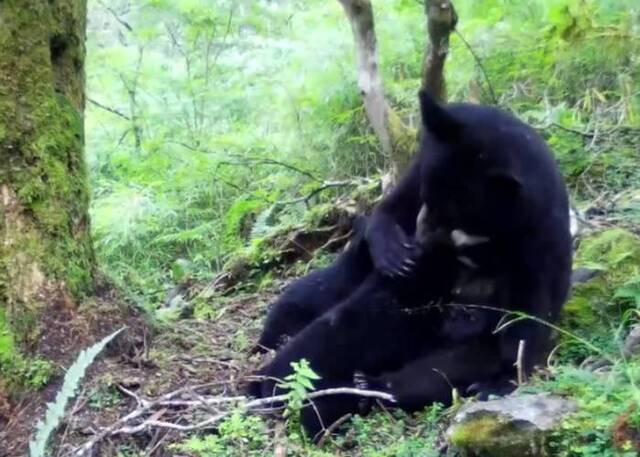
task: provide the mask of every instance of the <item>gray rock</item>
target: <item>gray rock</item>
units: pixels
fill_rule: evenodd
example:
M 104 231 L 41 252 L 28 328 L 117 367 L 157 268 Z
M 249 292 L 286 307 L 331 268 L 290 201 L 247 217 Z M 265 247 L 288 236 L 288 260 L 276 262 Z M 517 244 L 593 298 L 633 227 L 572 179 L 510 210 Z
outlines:
M 581 267 L 574 270 L 571 275 L 571 284 L 574 285 L 581 284 L 587 282 L 600 274 L 602 270 L 598 270 Z
M 448 456 L 477 457 L 548 457 L 547 442 L 549 435 L 566 417 L 578 408 L 573 402 L 546 394 L 526 394 L 506 397 L 501 399 L 464 405 L 456 415 L 447 433 L 450 444 Z
M 634 325 L 631 329 L 625 340 L 623 348 L 623 353 L 626 358 L 630 358 L 640 354 L 640 325 Z

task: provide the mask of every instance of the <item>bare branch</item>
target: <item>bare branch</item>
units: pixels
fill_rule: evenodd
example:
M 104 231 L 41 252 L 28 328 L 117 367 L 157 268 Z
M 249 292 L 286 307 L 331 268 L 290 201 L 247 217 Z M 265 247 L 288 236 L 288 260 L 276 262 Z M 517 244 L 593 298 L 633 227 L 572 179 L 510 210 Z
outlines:
M 456 33 L 465 46 L 469 51 L 474 59 L 484 78 L 488 88 L 490 97 L 491 97 L 493 104 L 498 105 L 498 100 L 494 90 L 493 86 L 484 66 L 481 60 L 473 48 L 462 35 L 459 31 L 456 30 Z
M 377 48 L 377 41 L 374 22 L 373 9 L 369 0 L 339 0 L 343 7 L 350 22 L 356 47 L 356 52 L 358 72 L 358 84 L 364 103 L 368 119 L 381 144 L 383 155 L 391 161 L 392 155 L 392 147 L 391 138 L 387 126 L 387 117 L 389 108 L 384 93 L 381 75 L 379 69 L 379 60 Z
M 186 387 L 168 393 L 155 400 L 147 400 L 125 389 L 123 392 L 135 399 L 138 405 L 136 409 L 102 430 L 72 453 L 76 457 L 81 457 L 90 453 L 95 445 L 109 436 L 124 434 L 130 435 L 149 431 L 149 429 L 166 429 L 182 431 L 191 431 L 215 428 L 220 422 L 238 408 L 243 411 L 272 411 L 274 403 L 282 403 L 288 400 L 287 394 L 252 400 L 244 396 L 224 397 L 208 397 L 197 395 L 195 400 L 174 400 L 178 395 L 204 387 L 200 386 Z M 394 403 L 396 399 L 388 393 L 354 388 L 332 388 L 309 393 L 305 399 L 310 401 L 317 398 L 332 395 L 342 395 L 346 394 L 378 399 Z M 159 420 L 168 407 L 175 407 L 178 411 L 187 408 L 191 418 L 192 408 L 200 408 L 210 413 L 209 417 L 198 422 L 181 424 Z M 211 408 L 216 405 L 221 406 L 226 405 L 225 411 L 211 413 Z M 135 425 L 134 421 L 144 416 L 148 417 Z M 186 421 L 185 416 L 180 419 Z
M 319 182 L 323 181 L 312 174 L 312 173 L 306 170 L 301 169 L 295 166 L 288 163 L 273 159 L 269 159 L 246 157 L 248 158 L 240 158 L 238 162 L 223 161 L 218 163 L 217 167 L 225 165 L 230 166 L 245 166 L 249 163 L 260 165 L 273 165 L 280 166 L 287 169 L 303 175 L 314 181 Z M 202 152 L 208 152 L 207 150 Z
M 428 40 L 423 69 L 423 75 L 422 88 L 435 98 L 443 102 L 447 100 L 446 87 L 444 76 L 444 66 L 449 49 L 449 39 L 451 32 L 455 30 L 458 18 L 452 3 L 450 0 L 427 0 L 425 3 L 425 13 L 427 17 Z
M 87 97 L 87 101 L 96 106 L 104 110 L 120 117 L 128 121 L 131 121 L 131 118 L 117 109 L 113 108 L 112 108 L 97 101 L 89 97 Z
M 133 33 L 133 28 L 126 21 L 122 19 L 118 13 L 112 8 L 106 5 L 103 1 L 99 1 L 99 4 L 109 12 L 117 22 L 123 26 L 128 32 Z

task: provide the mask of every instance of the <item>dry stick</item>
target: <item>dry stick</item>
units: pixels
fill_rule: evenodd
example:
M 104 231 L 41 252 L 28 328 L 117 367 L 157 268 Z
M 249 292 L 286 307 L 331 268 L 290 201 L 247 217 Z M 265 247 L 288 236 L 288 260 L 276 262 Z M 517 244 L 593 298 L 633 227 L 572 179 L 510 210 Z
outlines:
M 261 408 L 275 402 L 285 402 L 289 396 L 285 394 L 247 401 L 247 397 L 243 396 L 212 398 L 206 398 L 196 401 L 175 401 L 171 399 L 179 394 L 192 389 L 200 388 L 209 384 L 199 386 L 182 388 L 164 395 L 157 401 L 152 401 L 140 398 L 139 403 L 140 407 L 106 427 L 74 452 L 75 457 L 84 456 L 99 442 L 110 435 L 139 433 L 149 427 L 166 428 L 181 431 L 190 431 L 213 427 L 218 422 L 228 416 L 231 412 L 226 412 L 213 416 L 193 425 L 183 425 L 157 420 L 146 420 L 136 426 L 125 426 L 131 421 L 138 418 L 153 407 L 162 406 L 203 406 L 203 400 L 206 405 L 245 402 L 240 409 L 247 411 Z M 310 400 L 325 396 L 341 394 L 347 394 L 380 399 L 395 403 L 393 395 L 383 392 L 342 387 L 317 391 L 307 395 L 305 399 Z M 137 397 L 134 393 L 133 398 Z
M 517 358 L 515 364 L 517 371 L 517 376 L 518 386 L 523 385 L 526 381 L 526 377 L 524 372 L 523 363 L 524 352 L 526 343 L 525 340 L 520 340 L 518 345 Z
M 455 29 L 455 32 L 468 50 L 471 54 L 482 74 L 485 81 L 487 85 L 490 96 L 494 105 L 498 105 L 499 103 L 495 92 L 490 79 L 487 73 L 482 61 L 477 54 L 473 48 L 459 31 Z
M 348 413 L 341 417 L 330 425 L 328 428 L 324 429 L 323 434 L 317 444 L 317 448 L 322 448 L 327 440 L 334 431 L 341 425 L 351 418 L 352 414 Z
M 135 398 L 140 407 L 123 417 L 104 429 L 83 445 L 73 454 L 76 456 L 83 456 L 96 444 L 107 436 L 111 434 L 122 425 L 143 415 L 145 412 L 158 404 L 157 402 L 151 402 L 141 398 L 126 389 L 122 391 Z M 169 400 L 182 393 L 191 389 L 197 389 L 212 386 L 219 385 L 219 382 L 213 382 L 192 386 L 184 387 L 168 393 L 161 396 L 160 399 Z

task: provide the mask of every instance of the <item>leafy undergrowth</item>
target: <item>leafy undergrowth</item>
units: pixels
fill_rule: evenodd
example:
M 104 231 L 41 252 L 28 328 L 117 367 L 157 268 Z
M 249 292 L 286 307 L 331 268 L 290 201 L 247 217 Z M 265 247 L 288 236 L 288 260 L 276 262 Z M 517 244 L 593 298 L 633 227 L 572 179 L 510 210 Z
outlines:
M 574 399 L 581 408 L 552 436 L 553 455 L 565 457 L 633 456 L 640 450 L 640 390 L 636 387 L 640 376 L 640 359 L 621 354 L 624 337 L 637 320 L 638 280 L 637 254 L 640 250 L 640 240 L 633 233 L 617 228 L 607 228 L 584 236 L 577 247 L 576 264 L 600 270 L 594 279 L 576 288 L 564 318 L 558 348 L 549 359 L 549 365 L 520 390 L 553 392 Z M 173 399 L 195 401 L 213 397 L 228 398 L 241 395 L 244 379 L 264 361 L 260 355 L 249 356 L 249 348 L 256 341 L 268 303 L 279 293 L 277 283 L 258 280 L 262 287 L 253 286 L 227 297 L 218 293 L 198 294 L 197 317 L 167 320 L 158 324 L 157 334 L 136 355 L 112 357 L 99 364 L 92 379 L 85 385 L 57 435 L 55 448 L 64 455 L 92 439 L 99 432 L 139 408 L 140 403 L 181 389 Z M 392 410 L 380 410 L 364 418 L 357 417 L 343 427 L 343 433 L 324 438 L 320 447 L 313 446 L 303 435 L 294 413 L 284 420 L 268 416 L 232 411 L 214 429 L 186 431 L 150 426 L 135 430 L 118 427 L 121 433 L 106 437 L 94 446 L 95 455 L 134 457 L 143 455 L 205 457 L 274 455 L 279 456 L 441 456 L 446 452 L 445 430 L 455 409 L 434 405 L 417 414 L 408 415 Z M 154 410 L 151 420 L 188 427 L 214 415 L 215 411 L 181 409 L 173 406 Z M 301 275 L 308 263 L 299 262 L 289 269 Z

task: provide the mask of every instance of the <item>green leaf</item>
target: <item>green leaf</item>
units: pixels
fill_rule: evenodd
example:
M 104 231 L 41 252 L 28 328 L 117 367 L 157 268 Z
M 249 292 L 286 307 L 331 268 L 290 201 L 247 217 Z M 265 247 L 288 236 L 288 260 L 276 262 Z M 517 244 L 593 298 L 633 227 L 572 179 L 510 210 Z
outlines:
M 38 421 L 35 437 L 29 444 L 30 454 L 31 457 L 46 457 L 47 453 L 47 443 L 52 433 L 59 425 L 64 416 L 66 406 L 68 402 L 74 395 L 87 369 L 93 362 L 98 355 L 106 346 L 111 341 L 126 328 L 125 326 L 104 338 L 89 348 L 80 352 L 77 358 L 66 373 L 62 387 L 57 394 L 54 402 L 47 405 L 44 421 Z

